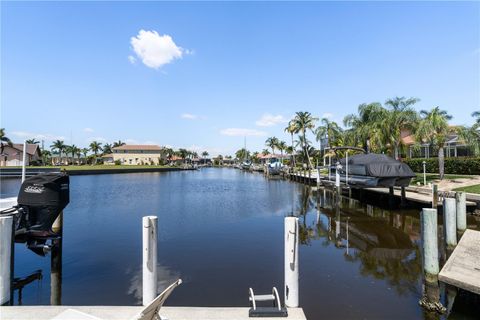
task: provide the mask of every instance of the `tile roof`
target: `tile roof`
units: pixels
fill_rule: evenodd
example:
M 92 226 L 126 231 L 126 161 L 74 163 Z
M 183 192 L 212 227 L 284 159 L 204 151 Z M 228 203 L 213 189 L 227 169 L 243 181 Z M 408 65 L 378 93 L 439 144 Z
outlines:
M 27 144 L 27 154 L 32 155 L 34 155 L 37 151 L 40 153 L 39 145 L 37 144 Z M 23 144 L 15 143 L 13 144 L 13 148 L 14 148 L 20 151 L 23 151 Z

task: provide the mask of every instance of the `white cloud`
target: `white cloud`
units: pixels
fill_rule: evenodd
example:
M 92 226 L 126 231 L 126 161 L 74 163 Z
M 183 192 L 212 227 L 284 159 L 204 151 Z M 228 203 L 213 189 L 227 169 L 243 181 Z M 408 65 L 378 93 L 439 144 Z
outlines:
M 58 140 L 65 140 L 64 136 L 55 135 L 50 133 L 36 133 L 21 131 L 13 131 L 11 134 L 16 137 L 26 139 L 30 139 L 34 138 L 37 140 L 45 140 L 49 141 Z
M 103 143 L 108 142 L 106 141 L 108 140 L 103 137 L 91 137 L 85 140 L 89 143 L 90 143 L 94 141 Z
M 186 119 L 193 120 L 198 118 L 198 116 L 193 114 L 187 113 L 183 113 L 182 115 L 181 113 L 181 118 Z
M 134 51 L 139 59 L 148 67 L 158 69 L 176 59 L 181 59 L 184 54 L 187 54 L 191 51 L 187 51 L 182 48 L 177 46 L 169 35 L 160 35 L 155 31 L 150 31 L 140 30 L 137 36 L 131 38 L 130 42 Z M 128 59 L 132 62 L 132 59 Z
M 324 113 L 322 116 L 322 118 L 330 119 L 334 117 L 335 116 L 331 113 L 327 112 L 328 113 Z
M 256 125 L 258 126 L 265 127 L 273 126 L 277 124 L 288 122 L 287 118 L 286 120 L 282 115 L 274 115 L 267 113 L 260 118 L 260 119 L 256 121 Z
M 83 131 L 89 133 L 95 132 L 94 131 L 94 129 L 87 127 L 88 128 L 84 128 Z
M 130 55 L 129 54 L 128 59 L 131 64 L 135 64 L 136 62 L 136 58 L 134 56 Z
M 265 136 L 266 132 L 261 131 L 253 129 L 237 128 L 228 128 L 220 131 L 221 135 L 234 136 Z

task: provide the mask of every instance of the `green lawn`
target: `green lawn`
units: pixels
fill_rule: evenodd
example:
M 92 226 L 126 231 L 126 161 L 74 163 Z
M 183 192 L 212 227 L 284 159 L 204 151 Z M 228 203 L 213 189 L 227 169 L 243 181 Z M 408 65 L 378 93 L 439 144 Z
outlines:
M 453 179 L 470 178 L 474 176 L 470 175 L 461 175 L 449 174 L 445 174 L 443 179 L 455 180 Z M 423 185 L 423 173 L 416 173 L 416 177 L 412 179 L 411 184 L 412 185 L 417 185 L 417 182 L 420 182 L 421 185 Z M 427 173 L 426 176 L 426 180 L 427 184 L 435 180 L 439 180 L 440 179 L 438 174 Z
M 149 168 L 153 169 L 154 168 L 171 168 L 170 166 L 148 165 L 91 165 L 84 165 L 80 166 L 76 165 L 69 166 L 30 166 L 26 168 L 31 169 L 38 169 L 43 168 L 41 169 L 48 168 L 52 169 L 55 168 L 60 168 L 67 171 L 74 170 L 94 170 L 127 169 L 132 169 Z M 4 167 L 7 168 L 15 168 L 19 169 L 22 167 Z
M 454 189 L 454 191 L 464 191 L 470 193 L 480 194 L 480 184 L 476 185 L 474 185 L 466 187 L 462 187 Z

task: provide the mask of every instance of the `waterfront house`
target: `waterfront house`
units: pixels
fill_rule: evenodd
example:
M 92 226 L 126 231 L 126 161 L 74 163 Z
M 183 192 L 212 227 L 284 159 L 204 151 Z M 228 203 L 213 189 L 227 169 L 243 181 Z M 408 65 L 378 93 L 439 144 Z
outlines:
M 286 160 L 290 159 L 290 155 L 286 154 L 280 155 L 282 154 L 271 154 L 263 155 L 265 154 L 261 154 L 257 156 L 258 159 L 262 165 L 267 163 L 279 161 L 283 163 L 285 163 L 285 159 Z
M 23 166 L 23 144 L 14 143 L 10 146 L 5 144 L 3 145 L 4 149 L 1 155 L 0 166 Z M 40 148 L 38 144 L 27 144 L 26 157 L 26 165 L 41 164 L 42 161 Z
M 111 157 L 104 157 L 104 162 L 113 163 L 117 162 L 123 165 L 160 165 L 163 156 L 162 153 L 162 147 L 155 145 L 123 145 L 118 147 L 112 148 L 112 152 Z

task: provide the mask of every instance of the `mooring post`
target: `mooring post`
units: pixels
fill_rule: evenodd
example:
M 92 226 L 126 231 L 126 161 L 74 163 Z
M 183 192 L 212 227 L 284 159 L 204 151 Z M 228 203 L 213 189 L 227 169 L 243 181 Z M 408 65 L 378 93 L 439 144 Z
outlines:
M 401 189 L 401 206 L 406 206 L 406 191 L 404 186 L 402 186 Z
M 335 183 L 336 189 L 338 194 L 340 194 L 341 190 L 340 179 L 340 172 L 341 166 L 339 162 L 336 163 L 335 179 Z
M 0 219 L 0 305 L 5 305 L 11 303 L 12 275 L 12 265 L 13 259 L 12 255 L 13 251 L 12 249 L 13 245 L 13 230 L 14 220 L 13 216 L 2 216 Z
M 432 184 L 432 208 L 437 209 L 438 205 L 438 185 L 436 184 Z
M 143 293 L 142 300 L 144 306 L 148 305 L 152 301 L 156 298 L 157 294 L 157 244 L 158 232 L 157 228 L 158 224 L 158 218 L 155 216 L 146 216 L 142 218 L 143 234 L 143 252 L 142 275 L 142 289 Z
M 444 198 L 443 203 L 443 219 L 445 234 L 445 238 L 447 246 L 447 249 L 453 249 L 457 245 L 456 226 L 456 200 L 452 198 Z
M 26 162 L 27 148 L 27 144 L 25 139 L 23 145 L 22 162 L 22 176 L 21 181 L 23 182 L 25 180 L 26 176 Z
M 51 284 L 50 305 L 61 305 L 62 287 L 62 261 L 63 239 L 63 213 L 62 211 L 52 225 L 52 231 L 58 235 L 58 238 L 52 241 L 51 260 L 51 275 L 50 280 Z
M 390 187 L 389 188 L 389 206 L 392 207 L 393 207 L 395 202 L 394 199 L 394 187 L 392 186 Z
M 298 259 L 299 229 L 298 222 L 298 218 L 294 217 L 285 217 L 285 246 L 284 255 L 285 253 L 284 262 L 285 282 L 284 286 L 285 300 L 285 306 L 294 308 L 299 306 L 299 282 Z
M 439 268 L 438 247 L 437 220 L 437 209 L 424 208 L 421 212 L 421 238 L 422 242 L 423 264 L 423 268 L 425 275 L 425 280 L 428 282 L 436 282 L 438 279 Z
M 464 192 L 456 192 L 456 205 L 457 225 L 457 229 L 461 235 L 462 234 L 463 234 L 467 228 L 466 209 L 466 193 Z

